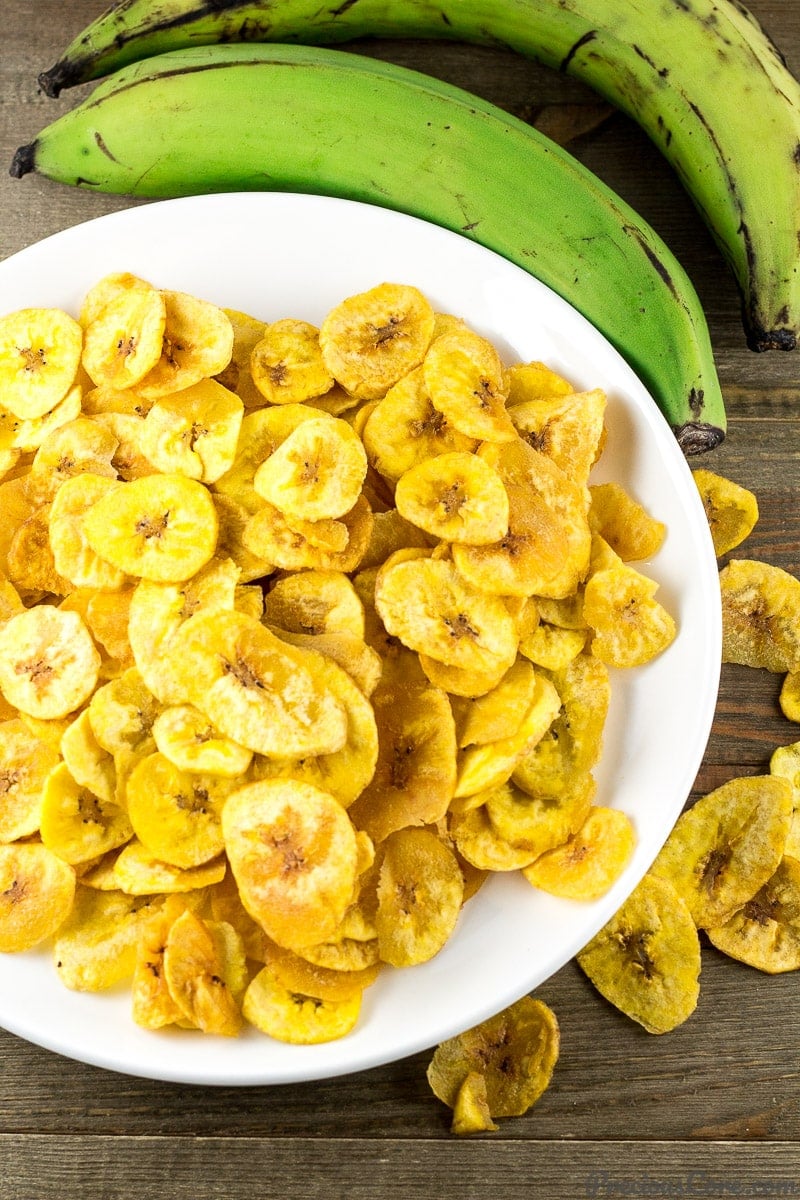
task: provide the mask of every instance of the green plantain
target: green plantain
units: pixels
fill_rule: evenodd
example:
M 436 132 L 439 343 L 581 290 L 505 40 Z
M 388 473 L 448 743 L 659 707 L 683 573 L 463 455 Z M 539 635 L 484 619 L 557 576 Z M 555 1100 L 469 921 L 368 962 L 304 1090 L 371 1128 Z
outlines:
M 367 36 L 437 38 L 507 47 L 582 80 L 640 124 L 674 168 L 728 260 L 739 287 L 748 345 L 755 350 L 795 348 L 800 330 L 800 86 L 759 24 L 738 0 L 348 0 L 334 3 L 306 0 L 121 0 L 89 25 L 51 69 L 40 76 L 41 87 L 50 94 L 100 76 L 134 60 L 179 47 L 232 41 L 339 42 Z
M 575 306 L 613 343 L 649 388 L 688 455 L 716 446 L 724 435 L 725 413 L 703 310 L 688 277 L 660 238 L 620 199 L 569 154 L 519 120 L 461 90 L 418 73 L 342 51 L 294 46 L 216 45 L 166 54 L 123 68 L 16 153 L 11 173 L 19 177 L 32 170 L 58 181 L 100 191 L 152 197 L 240 190 L 276 190 L 330 194 L 404 211 L 473 238 L 534 274 Z

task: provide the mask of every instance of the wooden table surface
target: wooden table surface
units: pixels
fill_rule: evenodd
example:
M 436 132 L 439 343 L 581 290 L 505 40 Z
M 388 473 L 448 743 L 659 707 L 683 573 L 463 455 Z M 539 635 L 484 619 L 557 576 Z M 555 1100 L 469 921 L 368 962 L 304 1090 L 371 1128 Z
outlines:
M 139 1200 L 280 1197 L 284 1200 L 420 1196 L 475 1200 L 493 1192 L 510 1200 L 595 1196 L 787 1196 L 800 1194 L 800 980 L 794 974 L 768 978 L 704 946 L 699 1009 L 683 1027 L 664 1037 L 650 1036 L 602 1001 L 572 962 L 536 992 L 555 1009 L 562 1031 L 562 1053 L 550 1089 L 526 1116 L 502 1121 L 498 1132 L 469 1140 L 449 1134 L 449 1113 L 430 1093 L 425 1077 L 428 1052 L 382 1068 L 319 1083 L 242 1089 L 174 1085 L 132 1078 L 68 1060 L 0 1031 L 0 1197 L 4 1200 Z M 800 451 L 800 353 L 756 355 L 744 348 L 735 285 L 674 175 L 636 126 L 616 112 L 570 142 L 570 149 L 653 224 L 684 263 L 705 305 L 729 413 L 729 438 L 703 463 L 756 491 L 762 518 L 742 551 L 795 572 L 800 570 L 800 517 L 796 489 Z M 74 100 L 50 101 L 38 93 L 36 77 L 102 7 L 101 0 L 3 0 L 0 63 L 0 162 L 9 163 L 14 150 Z M 597 118 L 597 99 L 583 87 L 507 52 L 414 42 L 376 42 L 361 49 L 467 87 L 518 115 L 562 128 L 564 115 Z M 774 747 L 797 740 L 800 730 L 783 719 L 776 704 L 780 678 L 745 668 L 724 667 L 714 727 L 693 797 L 736 775 L 764 772 Z M 132 203 L 125 199 L 85 193 L 32 177 L 15 180 L 0 172 L 0 257 L 4 258 L 43 236 Z M 800 3 L 796 0 L 753 0 L 751 5 L 796 71 L 800 71 Z

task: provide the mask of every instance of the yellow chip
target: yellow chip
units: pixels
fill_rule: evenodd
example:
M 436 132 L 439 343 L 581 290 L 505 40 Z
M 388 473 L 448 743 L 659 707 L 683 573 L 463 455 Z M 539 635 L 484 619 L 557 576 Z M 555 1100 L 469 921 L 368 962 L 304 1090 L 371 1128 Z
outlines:
M 331 795 L 302 782 L 274 780 L 246 785 L 229 797 L 222 814 L 225 847 L 245 908 L 277 944 L 295 948 L 324 940 L 336 929 L 352 899 L 356 884 L 358 857 L 355 830 L 345 810 Z
M 174 290 L 162 289 L 166 315 L 160 356 L 154 365 L 136 384 L 138 392 L 145 398 L 153 399 L 189 387 L 205 378 L 219 374 L 229 363 L 233 347 L 233 328 L 230 320 L 224 311 L 208 301 Z
M 289 405 L 266 408 L 246 413 L 242 420 L 236 455 L 230 469 L 214 483 L 214 490 L 228 497 L 251 513 L 257 512 L 264 502 L 254 489 L 254 477 L 260 466 L 301 423 L 320 418 L 319 412 L 306 406 L 298 404 Z
M 408 285 L 384 283 L 362 293 L 348 297 L 329 311 L 322 323 L 319 338 L 324 362 L 331 374 L 346 390 L 362 399 L 379 399 L 398 380 L 421 363 L 430 343 L 434 326 L 434 315 L 429 300 L 417 289 Z
M 584 593 L 583 615 L 594 634 L 591 646 L 592 653 L 610 666 L 621 668 L 642 666 L 666 650 L 673 641 L 677 631 L 674 618 L 654 596 L 659 587 L 656 582 L 630 566 L 621 564 L 595 571 L 588 580 Z
M 290 318 L 284 318 L 271 323 L 264 328 L 262 335 L 251 351 L 249 365 L 252 379 L 262 396 L 271 404 L 301 403 L 323 395 L 331 389 L 334 382 L 333 375 L 323 360 L 319 339 L 319 330 L 310 323 Z
M 487 872 L 506 872 L 519 870 L 530 865 L 535 857 L 535 851 L 527 845 L 511 843 L 502 836 L 490 821 L 485 803 L 494 792 L 490 790 L 475 795 L 453 807 L 448 819 L 448 834 L 462 859 L 476 869 Z
M 508 379 L 509 405 L 516 406 L 533 401 L 558 399 L 574 393 L 573 385 L 543 362 L 535 360 L 530 362 L 514 363 L 508 368 Z
M 672 882 L 690 910 L 699 928 L 719 926 L 752 898 L 774 873 L 783 855 L 792 817 L 793 805 L 792 787 L 787 779 L 771 775 L 733 779 L 697 800 L 693 806 L 681 815 L 650 871 Z
M 138 384 L 160 359 L 166 324 L 166 305 L 159 290 L 143 281 L 115 290 L 104 304 L 92 304 L 91 319 L 87 320 L 84 310 L 84 340 L 82 364 L 94 383 L 108 388 L 125 389 Z
M 520 639 L 519 652 L 536 665 L 553 671 L 562 669 L 577 657 L 585 647 L 588 636 L 588 629 L 568 629 L 552 625 L 544 621 L 540 621 L 535 630 Z
M 395 501 L 398 510 L 405 519 L 434 537 L 474 545 L 482 545 L 498 541 L 508 532 L 508 497 L 501 478 L 492 467 L 476 455 L 456 451 L 442 454 L 411 467 L 397 482 Z
M 409 648 L 449 665 L 472 671 L 487 673 L 502 666 L 507 669 L 516 658 L 517 636 L 513 621 L 501 599 L 485 593 L 462 578 L 452 562 L 427 558 L 398 561 L 390 558 L 381 570 L 376 583 L 375 601 L 377 610 L 388 632 L 399 639 Z
M 190 705 L 167 706 L 156 718 L 151 729 L 159 752 L 181 771 L 232 778 L 237 778 L 246 772 L 252 760 L 253 752 L 219 733 L 202 712 Z
M 361 440 L 348 423 L 338 418 L 322 416 L 299 425 L 255 471 L 254 487 L 257 494 L 279 509 L 289 520 L 316 521 L 339 518 L 351 510 L 359 498 L 367 469 L 367 458 Z
M 101 800 L 107 802 L 113 801 L 116 793 L 116 769 L 113 755 L 99 744 L 92 729 L 89 709 L 85 708 L 68 726 L 60 740 L 61 753 L 70 775 L 80 787 L 87 789 Z
M 84 623 L 78 614 L 42 605 L 14 615 L 0 629 L 0 687 L 6 699 L 23 713 L 46 720 L 65 717 L 85 703 L 96 686 L 100 664 L 100 656 Z
M 6 563 L 8 576 L 13 585 L 24 595 L 35 601 L 39 599 L 39 594 L 51 593 L 57 596 L 66 596 L 72 589 L 72 584 L 57 572 L 49 536 L 51 505 L 44 505 L 35 510 L 15 531 L 9 542 Z
M 216 377 L 217 381 L 237 394 L 241 398 L 246 409 L 261 408 L 264 404 L 264 397 L 254 384 L 250 368 L 250 357 L 255 346 L 262 338 L 266 329 L 266 323 L 251 315 L 235 309 L 225 308 L 224 311 L 230 320 L 234 336 L 231 357 L 227 365 Z
M 127 482 L 156 474 L 156 469 L 147 458 L 142 449 L 144 418 L 133 413 L 103 412 L 95 415 L 93 421 L 98 428 L 105 431 L 115 442 L 115 449 L 110 463 L 120 480 Z
M 40 817 L 40 832 L 43 843 L 66 862 L 73 865 L 89 861 L 126 843 L 132 837 L 133 829 L 124 808 L 113 801 L 105 801 L 77 783 L 70 773 L 65 763 L 61 763 L 50 772 L 43 789 Z
M 239 581 L 243 584 L 255 580 L 266 579 L 275 569 L 274 565 L 262 556 L 254 553 L 244 545 L 244 532 L 251 513 L 237 501 L 222 493 L 212 492 L 212 497 L 217 513 L 219 530 L 217 545 L 217 556 L 230 559 L 239 570 Z
M 303 757 L 307 755 L 333 753 L 346 742 L 347 724 L 344 708 L 326 686 L 317 668 L 319 660 L 313 652 L 290 647 L 272 634 L 256 620 L 238 612 L 199 612 L 183 624 L 169 643 L 168 652 L 175 678 L 184 685 L 185 699 L 203 712 L 222 734 L 252 750 L 275 757 Z
M 97 318 L 108 303 L 115 297 L 126 292 L 152 286 L 143 278 L 127 271 L 114 271 L 104 275 L 91 286 L 84 295 L 80 307 L 78 319 L 84 329 Z
M 738 546 L 749 536 L 759 519 L 758 499 L 751 491 L 718 474 L 706 469 L 696 469 L 692 473 L 703 503 L 717 557 L 721 557 Z
M 687 1020 L 695 1010 L 699 994 L 699 978 L 701 967 L 701 949 L 698 934 L 691 913 L 673 886 L 666 880 L 647 874 L 613 917 L 578 954 L 576 961 L 600 993 L 613 1005 L 654 1035 L 670 1032 Z
M 461 1088 L 470 1074 L 476 1072 L 485 1078 L 487 1107 L 492 1117 L 523 1115 L 541 1096 L 549 1085 L 559 1055 L 560 1039 L 558 1023 L 552 1010 L 541 1001 L 525 996 L 501 1012 L 467 1031 L 439 1044 L 427 1069 L 428 1082 L 436 1097 L 450 1107 L 455 1106 Z
M 459 749 L 473 745 L 485 745 L 514 735 L 519 729 L 536 692 L 537 678 L 532 665 L 524 659 L 517 659 L 503 676 L 498 684 L 482 696 L 472 699 L 450 698 L 456 722 Z
M 343 632 L 363 639 L 365 628 L 364 607 L 352 583 L 344 572 L 309 570 L 284 576 L 276 581 L 265 596 L 265 619 L 267 623 L 295 633 L 317 635 L 328 633 Z
M 629 863 L 636 844 L 636 836 L 631 819 L 620 810 L 597 805 L 592 807 L 580 828 L 564 845 L 545 852 L 529 866 L 523 869 L 523 874 L 534 887 L 555 895 L 581 901 L 592 901 L 604 895 Z
M 127 574 L 162 582 L 181 582 L 191 577 L 212 558 L 216 547 L 217 535 L 216 510 L 207 489 L 201 484 L 184 476 L 171 474 L 150 476 L 128 482 L 99 499 L 86 515 L 83 526 L 86 540 L 98 555 Z
M 564 844 L 577 833 L 589 813 L 596 791 L 595 781 L 588 771 L 580 775 L 571 776 L 556 795 L 531 795 L 520 788 L 511 780 L 474 798 L 485 804 L 486 816 L 492 828 L 503 841 L 530 854 L 530 861 L 549 850 Z
M 0 842 L 6 843 L 34 834 L 39 828 L 42 795 L 46 779 L 58 762 L 57 751 L 38 739 L 19 718 L 0 722 L 0 838 Z
M 177 393 L 157 399 L 147 413 L 141 428 L 141 450 L 147 460 L 160 472 L 167 474 L 175 473 L 209 484 L 215 482 L 229 470 L 234 462 L 244 410 L 241 398 L 209 377 L 201 380 Z
M 381 969 L 378 964 L 358 970 L 338 970 L 319 966 L 291 951 L 271 943 L 268 949 L 268 964 L 272 975 L 281 985 L 293 993 L 299 993 L 306 997 L 314 997 L 322 1000 L 341 1001 L 361 996 L 364 990 L 375 982 Z
M 112 462 L 119 440 L 95 420 L 84 416 L 80 416 L 48 434 L 37 450 L 31 468 L 29 491 L 35 503 L 40 504 L 52 500 L 62 483 L 72 476 L 87 472 L 115 479 L 117 474 Z
M 506 408 L 507 387 L 503 365 L 495 348 L 487 339 L 465 328 L 444 334 L 433 341 L 423 363 L 425 385 L 435 408 L 444 415 L 449 424 L 466 436 L 490 443 L 500 443 L 515 440 L 517 434 Z
M 191 868 L 180 868 L 157 859 L 134 837 L 119 853 L 114 863 L 114 879 L 117 887 L 128 894 L 138 896 L 177 893 L 191 893 L 222 881 L 226 871 L 226 860 L 223 856 Z
M 242 535 L 243 545 L 253 554 L 284 570 L 291 571 L 310 569 L 351 572 L 357 569 L 370 541 L 372 526 L 372 512 L 363 492 L 351 510 L 340 519 L 325 519 L 309 522 L 293 518 L 290 522 L 274 505 L 262 501 L 262 508 L 249 518 Z
M 223 851 L 221 815 L 226 799 L 236 785 L 231 779 L 187 772 L 178 768 L 159 752 L 140 759 L 127 778 L 126 794 L 128 815 L 133 832 L 149 852 L 160 861 L 181 868 L 191 868 L 207 863 Z
M 117 678 L 98 688 L 92 696 L 87 711 L 92 733 L 100 746 L 110 754 L 130 759 L 150 752 L 154 747 L 152 732 L 153 724 L 161 709 L 159 702 L 149 691 L 137 668 L 130 668 Z
M 56 308 L 25 308 L 0 317 L 0 383 L 3 406 L 17 417 L 27 419 L 39 417 L 52 410 L 65 396 L 75 381 L 80 363 L 83 335 L 80 325 L 64 311 Z
M 463 1136 L 483 1132 L 494 1132 L 500 1127 L 492 1120 L 488 1102 L 488 1093 L 485 1075 L 476 1071 L 470 1071 L 458 1089 L 453 1106 L 453 1116 L 450 1130 L 454 1135 Z
M 186 896 L 172 895 L 166 897 L 164 903 L 154 905 L 138 931 L 136 954 L 131 987 L 132 1005 L 132 1018 L 137 1025 L 150 1029 L 159 1029 L 172 1024 L 187 1024 L 182 1011 L 170 994 L 164 971 L 164 953 L 170 928 L 188 907 L 188 893 Z
M 111 592 L 121 589 L 127 581 L 127 576 L 123 570 L 98 555 L 88 542 L 84 527 L 85 517 L 95 504 L 113 492 L 118 492 L 123 485 L 114 480 L 87 472 L 64 481 L 53 500 L 50 510 L 49 525 L 49 537 L 55 570 L 77 588 L 95 588 Z
M 733 559 L 722 569 L 719 576 L 722 601 L 722 661 L 761 668 L 778 673 L 800 670 L 800 581 L 783 569 L 755 560 L 739 560 Z
M 589 518 L 592 529 L 604 539 L 624 562 L 648 559 L 654 556 L 662 546 L 666 535 L 666 526 L 651 515 L 617 481 L 590 486 L 591 504 Z
M 24 951 L 37 945 L 54 934 L 71 912 L 75 893 L 75 871 L 43 844 L 22 842 L 0 846 L 0 953 Z
M 408 966 L 428 961 L 438 953 L 454 931 L 463 902 L 463 878 L 454 853 L 436 834 L 426 829 L 404 829 L 391 834 L 383 844 L 378 882 L 375 923 L 381 960 L 395 966 Z
M 434 823 L 444 815 L 452 797 L 456 779 L 456 740 L 453 716 L 445 692 L 426 683 L 388 674 L 377 686 L 371 698 L 378 734 L 378 757 L 373 776 L 348 810 L 355 824 L 378 843 L 394 831 L 408 826 Z
M 571 392 L 559 397 L 548 396 L 514 404 L 509 393 L 509 415 L 520 436 L 534 449 L 548 456 L 577 483 L 586 484 L 592 467 L 600 454 L 604 433 L 604 419 L 607 401 L 605 393 L 600 388 L 584 392 Z
M 224 963 L 217 944 L 209 928 L 198 916 L 187 909 L 172 923 L 168 931 L 163 957 L 164 976 L 169 993 L 182 1015 L 191 1025 L 209 1033 L 232 1037 L 238 1036 L 242 1023 L 240 1007 L 225 977 Z
M 73 990 L 94 992 L 109 989 L 132 977 L 135 967 L 138 941 L 144 925 L 160 902 L 127 896 L 117 891 L 100 891 L 78 885 L 72 910 L 55 937 L 53 952 L 58 977 L 65 986 Z
M 800 969 L 800 860 L 784 855 L 775 872 L 750 900 L 721 926 L 708 928 L 706 932 L 711 944 L 726 955 L 768 974 L 777 974 Z
M 330 659 L 348 673 L 363 695 L 370 698 L 381 676 L 383 667 L 379 654 L 362 639 L 348 633 L 340 632 L 313 634 L 296 634 L 273 626 L 273 631 L 283 640 L 302 649 L 310 649 Z
M 243 999 L 243 1013 L 246 1020 L 262 1032 L 279 1041 L 299 1045 L 313 1045 L 337 1040 L 349 1034 L 357 1023 L 361 1008 L 361 991 L 341 999 L 323 999 L 286 986 L 275 977 L 271 966 L 264 966 L 250 983 Z
M 69 389 L 65 396 L 47 413 L 40 417 L 25 419 L 16 417 L 8 411 L 0 410 L 0 453 L 11 451 L 35 452 L 46 438 L 53 432 L 79 417 L 81 412 L 82 390 L 78 384 Z

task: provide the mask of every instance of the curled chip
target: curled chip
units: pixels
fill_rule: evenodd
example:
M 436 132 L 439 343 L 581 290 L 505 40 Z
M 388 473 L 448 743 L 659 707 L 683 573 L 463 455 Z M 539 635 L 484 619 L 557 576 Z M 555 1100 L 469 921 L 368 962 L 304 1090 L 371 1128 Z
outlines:
M 783 569 L 755 560 L 739 560 L 733 559 L 722 569 L 719 576 L 722 602 L 722 661 L 766 669 L 775 673 L 790 672 L 800 669 L 800 581 Z
M 617 481 L 590 486 L 591 505 L 589 516 L 591 526 L 624 562 L 649 559 L 662 547 L 666 533 L 666 526 L 651 515 Z
M 433 1093 L 449 1107 L 454 1108 L 462 1086 L 469 1075 L 475 1073 L 483 1076 L 486 1084 L 486 1103 L 491 1117 L 518 1116 L 527 1112 L 548 1087 L 559 1055 L 560 1035 L 556 1016 L 546 1004 L 525 995 L 518 1001 L 471 1029 L 440 1044 L 435 1051 L 427 1071 L 427 1078 Z
M 347 1035 L 354 1028 L 361 1010 L 361 990 L 340 998 L 324 998 L 284 985 L 276 975 L 271 965 L 267 965 L 251 980 L 243 1000 L 243 1015 L 248 1022 L 274 1039 L 292 1044 L 309 1045 L 336 1040 Z
M 377 905 L 375 923 L 381 960 L 395 966 L 408 966 L 428 961 L 439 951 L 452 934 L 463 903 L 463 878 L 455 855 L 436 834 L 426 829 L 403 829 L 391 834 L 382 845 L 377 890 Z
M 26 308 L 0 318 L 0 384 L 3 407 L 21 419 L 37 418 L 51 411 L 65 396 L 75 381 L 80 363 L 83 340 L 81 326 L 65 312 L 56 308 Z
M 137 383 L 137 389 L 144 399 L 153 399 L 189 387 L 205 378 L 219 374 L 229 363 L 233 347 L 233 329 L 230 319 L 223 310 L 205 300 L 174 290 L 162 289 L 165 306 L 165 323 L 160 356 L 153 366 Z
M 434 339 L 423 363 L 425 385 L 434 406 L 452 427 L 468 437 L 491 443 L 511 442 L 518 436 L 506 408 L 506 384 L 503 365 L 496 350 L 488 340 L 468 329 L 447 332 Z
M 78 613 L 41 605 L 14 615 L 0 629 L 0 687 L 6 699 L 24 714 L 45 720 L 66 717 L 89 699 L 97 683 L 101 658 L 87 629 Z
M 183 771 L 163 755 L 157 752 L 140 760 L 134 767 L 127 780 L 126 793 L 128 815 L 133 832 L 154 857 L 167 864 L 183 868 L 199 866 L 221 854 L 224 848 L 222 835 L 221 816 L 225 801 L 236 785 L 226 778 Z
M 75 895 L 75 873 L 72 867 L 41 843 L 19 842 L 0 846 L 0 953 L 28 950 L 53 935 L 70 913 Z
M 406 471 L 397 482 L 395 500 L 398 511 L 407 521 L 431 535 L 448 541 L 479 545 L 495 542 L 507 534 L 509 505 L 504 485 L 496 471 L 480 457 L 464 451 L 455 451 L 427 459 Z
M 332 796 L 309 784 L 296 781 L 277 780 L 257 782 L 244 787 L 230 795 L 221 814 L 225 847 L 245 908 L 277 944 L 293 948 L 314 944 L 333 934 L 353 898 L 357 878 L 358 846 L 355 830 L 345 810 Z
M 562 845 L 545 852 L 528 867 L 523 868 L 523 874 L 533 886 L 551 894 L 576 900 L 591 901 L 604 895 L 621 874 L 631 859 L 636 843 L 635 831 L 630 818 L 620 810 L 594 804 L 590 809 L 580 828 Z
M 619 1010 L 653 1034 L 667 1033 L 682 1024 L 695 1010 L 699 994 L 699 978 L 701 967 L 701 947 L 696 927 L 689 909 L 669 881 L 647 874 L 612 918 L 577 956 L 577 962 L 600 993 Z
M 276 580 L 265 597 L 265 620 L 269 624 L 293 633 L 317 635 L 325 633 L 342 632 L 363 638 L 365 630 L 364 606 L 346 573 L 335 571 L 308 570 L 284 576 Z
M 203 773 L 234 779 L 244 775 L 252 760 L 253 752 L 219 733 L 204 714 L 191 705 L 168 706 L 156 718 L 152 726 L 153 737 L 160 753 L 183 772 Z
M 706 933 L 711 943 L 724 954 L 768 974 L 776 974 L 800 969 L 800 861 L 785 855 L 774 873 L 753 897 L 720 926 L 707 928 Z
M 376 583 L 375 600 L 377 610 L 388 632 L 402 641 L 408 647 L 448 665 L 485 673 L 501 667 L 508 668 L 516 657 L 517 637 L 513 621 L 501 598 L 486 593 L 462 578 L 452 561 L 417 558 L 407 561 L 395 561 L 391 557 L 383 567 Z
M 249 360 L 251 378 L 262 395 L 270 404 L 299 403 L 324 395 L 333 387 L 333 376 L 323 360 L 319 339 L 319 329 L 307 322 L 284 317 L 264 327 L 262 335 L 252 348 Z
M 127 581 L 127 575 L 116 566 L 99 556 L 89 544 L 85 534 L 84 523 L 86 515 L 99 500 L 122 485 L 107 477 L 86 472 L 65 480 L 54 497 L 49 514 L 49 538 L 55 570 L 77 588 L 93 588 L 111 592 L 121 589 Z
M 132 837 L 133 830 L 125 808 L 114 802 L 102 800 L 74 780 L 63 761 L 52 770 L 44 785 L 40 815 L 40 832 L 43 843 L 65 861 L 73 865 L 89 862 L 108 851 L 123 845 Z
M 224 948 L 217 940 L 208 924 L 187 908 L 171 925 L 168 931 L 163 956 L 164 977 L 169 994 L 186 1022 L 208 1033 L 234 1037 L 240 1032 L 242 1021 L 240 1006 L 227 977 Z
M 40 740 L 28 729 L 22 720 L 13 718 L 0 723 L 0 795 L 2 802 L 0 809 L 0 842 L 6 843 L 35 834 L 39 826 L 42 792 L 48 775 L 58 762 L 58 752 Z
M 416 288 L 403 284 L 384 283 L 367 291 L 347 298 L 328 312 L 320 328 L 320 342 L 324 363 L 333 376 L 346 390 L 362 399 L 378 399 L 407 372 L 421 363 L 430 343 L 434 327 L 434 312 L 427 298 Z
M 706 469 L 696 469 L 692 473 L 704 506 L 716 555 L 720 557 L 739 546 L 749 535 L 757 523 L 759 516 L 758 503 L 755 495 L 747 489 L 726 478 Z
M 754 776 L 731 780 L 701 798 L 681 815 L 651 869 L 652 873 L 671 881 L 688 907 L 697 926 L 705 929 L 719 926 L 750 900 L 775 872 L 783 855 L 793 811 L 792 786 L 788 780 L 777 776 Z
M 207 489 L 198 482 L 177 474 L 159 475 L 155 474 L 128 482 L 101 497 L 86 514 L 83 526 L 85 537 L 95 553 L 127 574 L 160 582 L 182 582 L 195 574 L 213 557 L 217 539 L 217 521 L 216 510 Z
M 361 440 L 346 421 L 336 418 L 321 416 L 301 423 L 256 470 L 253 483 L 256 493 L 279 509 L 290 520 L 314 521 L 339 518 L 351 510 L 359 498 L 367 469 L 367 457 Z

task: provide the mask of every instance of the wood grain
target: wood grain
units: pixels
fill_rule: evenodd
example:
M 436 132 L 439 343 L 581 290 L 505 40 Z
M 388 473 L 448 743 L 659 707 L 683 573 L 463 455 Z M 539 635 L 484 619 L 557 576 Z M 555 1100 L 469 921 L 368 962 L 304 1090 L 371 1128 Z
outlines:
M 0 1200 L 196 1200 L 275 1196 L 286 1200 L 407 1196 L 481 1199 L 492 1189 L 506 1200 L 595 1196 L 800 1195 L 800 983 L 795 975 L 771 978 L 741 966 L 704 944 L 699 1009 L 681 1029 L 660 1038 L 644 1033 L 599 998 L 575 964 L 569 964 L 537 991 L 559 1016 L 563 1048 L 551 1087 L 526 1117 L 504 1120 L 499 1133 L 461 1142 L 449 1134 L 449 1114 L 431 1095 L 424 1076 L 428 1053 L 343 1079 L 276 1088 L 199 1088 L 137 1079 L 74 1063 L 0 1031 Z M 593 122 L 597 99 L 581 85 L 502 50 L 379 40 L 352 48 L 449 79 L 530 120 L 552 105 L 586 106 L 585 121 L 569 124 L 570 150 L 653 223 L 687 268 L 706 308 L 731 423 L 727 441 L 703 462 L 756 491 L 761 511 L 760 523 L 736 556 L 761 558 L 800 573 L 800 509 L 796 500 L 800 451 L 800 356 L 788 354 L 755 355 L 744 349 L 736 288 L 705 228 L 670 170 L 639 129 L 618 112 Z M 55 103 L 38 94 L 35 76 L 102 7 L 98 0 L 4 0 L 0 76 L 0 159 L 8 163 L 15 148 L 77 99 L 84 89 Z M 773 748 L 800 738 L 777 708 L 778 677 L 744 668 L 724 667 L 712 734 L 693 797 L 733 776 L 764 771 Z M 0 258 L 60 229 L 131 204 L 127 199 L 79 193 L 31 176 L 17 181 L 0 173 Z M 795 0 L 752 0 L 752 5 L 795 70 L 800 70 L 800 7 Z

